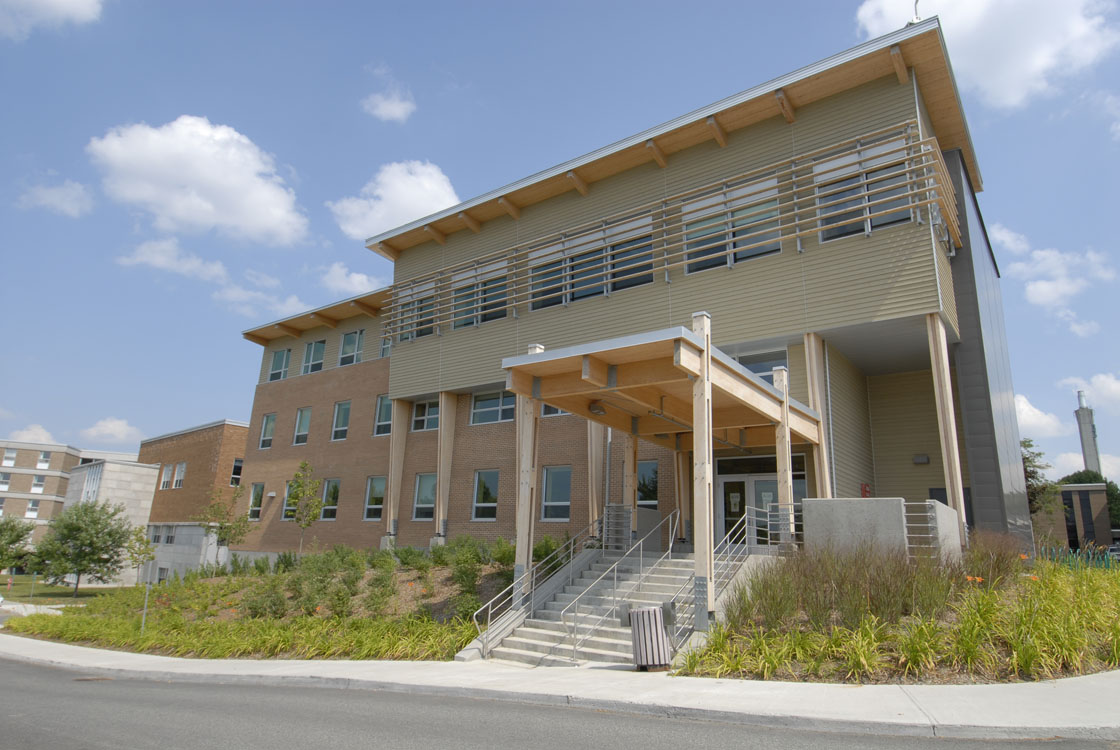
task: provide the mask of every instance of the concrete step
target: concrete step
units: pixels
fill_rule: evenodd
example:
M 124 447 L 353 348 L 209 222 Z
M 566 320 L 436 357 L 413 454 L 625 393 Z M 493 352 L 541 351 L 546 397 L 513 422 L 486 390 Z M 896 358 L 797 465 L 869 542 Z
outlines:
M 628 642 L 631 637 L 629 628 L 615 626 L 611 620 L 607 620 L 602 624 L 596 625 L 595 617 L 581 618 L 575 622 L 577 632 L 582 635 L 594 630 L 604 637 Z M 570 632 L 568 624 L 557 619 L 537 618 L 527 618 L 522 627 L 529 627 L 539 630 L 546 630 L 566 634 Z
M 618 589 L 623 596 L 633 593 L 665 594 L 670 596 L 676 593 L 684 581 L 679 584 L 667 583 L 655 583 L 647 580 L 638 584 L 637 580 L 619 581 Z M 565 586 L 563 592 L 577 595 L 587 591 L 600 593 L 605 596 L 611 595 L 614 590 L 613 581 L 608 580 L 598 583 L 591 587 L 576 584 Z
M 670 595 L 664 595 L 637 593 L 620 597 L 620 601 L 625 601 L 633 607 L 659 606 L 665 601 L 669 601 Z M 605 596 L 587 595 L 580 600 L 581 611 L 596 611 L 608 609 L 614 606 L 615 600 L 614 596 Z M 578 595 L 561 593 L 556 596 L 554 600 L 545 604 L 544 609 L 555 609 L 562 610 L 574 601 Z
M 503 644 L 526 650 L 550 653 L 559 648 L 570 650 L 572 641 L 569 633 L 528 627 L 519 627 Z M 632 642 L 628 635 L 626 640 L 608 637 L 604 635 L 580 633 L 578 637 L 583 638 L 588 635 L 580 647 L 616 653 L 632 654 Z
M 589 647 L 585 644 L 576 650 L 574 661 L 570 644 L 551 644 L 511 637 L 491 652 L 493 658 L 500 658 L 540 666 L 574 666 L 584 661 L 629 664 L 634 663 L 631 650 L 624 653 Z
M 502 660 L 535 666 L 562 667 L 579 667 L 581 662 L 573 661 L 569 658 L 512 648 L 503 645 L 492 649 L 490 653 L 490 659 Z

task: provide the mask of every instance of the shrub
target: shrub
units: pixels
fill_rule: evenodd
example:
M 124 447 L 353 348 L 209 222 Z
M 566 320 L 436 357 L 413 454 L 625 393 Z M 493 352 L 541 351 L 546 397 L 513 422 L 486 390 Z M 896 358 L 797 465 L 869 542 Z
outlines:
M 272 576 L 253 586 L 242 598 L 242 608 L 250 618 L 282 618 L 287 612 L 287 601 L 283 589 L 283 578 L 279 576 Z
M 452 551 L 445 545 L 433 545 L 429 552 L 432 563 L 438 566 L 446 566 L 450 564 L 452 556 Z
M 231 554 L 230 563 L 230 573 L 234 576 L 242 576 L 251 573 L 253 567 L 247 558 L 235 554 Z
M 1008 534 L 985 531 L 975 531 L 970 534 L 968 547 L 964 555 L 963 565 L 966 573 L 977 578 L 981 578 L 986 586 L 991 587 L 1013 582 L 1022 570 L 1024 550 L 1018 539 Z
M 253 569 L 256 574 L 262 576 L 267 576 L 270 572 L 269 558 L 261 556 L 253 560 Z
M 476 550 L 469 547 L 463 547 L 457 551 L 453 561 L 451 579 L 458 587 L 461 594 L 476 595 L 480 572 L 480 564 L 476 555 Z
M 327 589 L 325 595 L 326 605 L 329 610 L 335 617 L 342 618 L 348 617 L 352 614 L 351 597 L 352 595 L 349 589 L 341 582 L 333 582 Z
M 430 568 L 432 563 L 431 560 L 422 550 L 407 546 L 396 548 L 395 552 L 396 556 L 402 567 L 409 568 L 422 572 Z
M 482 605 L 481 601 L 477 595 L 470 593 L 461 593 L 454 598 L 454 608 L 455 616 L 464 620 L 471 620 L 472 616 Z
M 540 562 L 558 549 L 560 544 L 549 535 L 544 535 L 537 543 L 533 545 L 533 562 Z
M 296 555 L 290 551 L 285 551 L 278 554 L 274 566 L 274 573 L 281 574 L 293 570 L 297 565 L 298 561 Z
M 515 562 L 515 557 L 516 553 L 515 546 L 503 538 L 499 537 L 494 541 L 490 547 L 490 552 L 493 562 L 505 568 L 507 567 L 512 568 Z

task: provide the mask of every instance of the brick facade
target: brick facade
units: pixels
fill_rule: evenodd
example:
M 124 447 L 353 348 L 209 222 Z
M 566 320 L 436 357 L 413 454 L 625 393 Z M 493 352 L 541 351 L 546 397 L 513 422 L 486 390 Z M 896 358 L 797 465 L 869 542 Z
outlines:
M 235 459 L 244 459 L 248 429 L 244 424 L 225 421 L 146 440 L 140 444 L 139 463 L 161 465 L 155 483 L 150 523 L 186 522 L 199 513 L 216 497 L 228 501 L 235 490 L 230 483 Z M 187 463 L 181 488 L 174 488 L 174 467 L 182 462 Z M 172 466 L 172 486 L 167 489 L 160 489 L 163 466 Z

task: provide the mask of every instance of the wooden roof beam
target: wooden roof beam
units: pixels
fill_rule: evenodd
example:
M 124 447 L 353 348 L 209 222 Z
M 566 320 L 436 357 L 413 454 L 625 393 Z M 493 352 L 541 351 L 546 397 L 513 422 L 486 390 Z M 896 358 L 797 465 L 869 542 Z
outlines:
M 458 217 L 471 231 L 477 234 L 481 232 L 482 227 L 480 222 L 468 213 L 464 212 L 459 212 Z
M 504 196 L 498 198 L 499 205 L 515 220 L 519 219 L 521 215 L 521 208 L 512 202 L 511 200 Z
M 282 323 L 277 323 L 273 326 L 285 335 L 297 338 L 301 336 L 302 332 L 300 330 Z
M 433 239 L 441 245 L 446 245 L 446 235 L 433 225 L 425 225 L 423 228 L 426 233 Z
M 333 318 L 324 315 L 320 313 L 313 313 L 309 316 L 314 320 L 332 329 L 337 328 L 339 321 Z
M 386 242 L 382 241 L 377 244 L 376 249 L 378 253 L 389 260 L 394 262 L 399 259 L 400 251 L 390 245 Z
M 568 171 L 566 175 L 567 179 L 571 182 L 578 192 L 583 196 L 587 196 L 589 191 L 588 183 L 574 171 Z
M 582 358 L 581 375 L 582 380 L 600 388 L 604 388 L 608 385 L 609 375 L 609 367 L 605 361 L 591 355 L 584 355 Z
M 890 54 L 891 62 L 897 77 L 900 84 L 905 84 L 909 82 L 909 78 L 908 69 L 902 51 L 898 45 L 895 45 L 890 48 Z
M 243 336 L 246 340 L 261 346 L 266 346 L 269 344 L 269 340 L 261 336 L 251 333 L 244 333 Z
M 379 309 L 361 301 L 355 300 L 350 302 L 350 306 L 355 308 L 372 317 L 377 317 L 380 313 Z
M 646 141 L 645 147 L 659 167 L 663 168 L 667 168 L 667 160 L 666 156 L 662 150 L 654 140 L 651 139 Z
M 795 121 L 795 110 L 784 90 L 779 88 L 774 94 L 781 112 L 786 121 L 791 124 Z
M 706 123 L 713 137 L 721 148 L 727 146 L 727 138 L 725 132 L 714 116 L 710 116 L 706 119 Z

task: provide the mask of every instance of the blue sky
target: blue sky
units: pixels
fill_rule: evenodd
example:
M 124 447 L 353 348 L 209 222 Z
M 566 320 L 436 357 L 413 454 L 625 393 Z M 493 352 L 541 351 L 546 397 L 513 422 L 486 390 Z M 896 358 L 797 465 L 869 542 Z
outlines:
M 138 0 L 0 0 L 0 239 L 6 347 L 0 361 L 0 436 L 131 450 L 141 438 L 221 418 L 248 418 L 261 349 L 239 337 L 246 328 L 381 285 L 391 279 L 390 265 L 362 247 L 365 237 L 586 152 L 899 27 L 914 13 L 911 0 L 792 1 L 768 6 L 765 18 L 741 2 L 396 3 L 205 2 L 155 3 Z M 1114 2 L 1091 0 L 921 0 L 920 15 L 940 15 L 985 179 L 981 204 L 999 259 L 1021 428 L 1063 473 L 1081 467 L 1073 417 L 1075 388 L 1085 388 L 1096 413 L 1106 473 L 1120 477 L 1120 361 L 1114 177 L 1120 156 L 1120 14 Z

